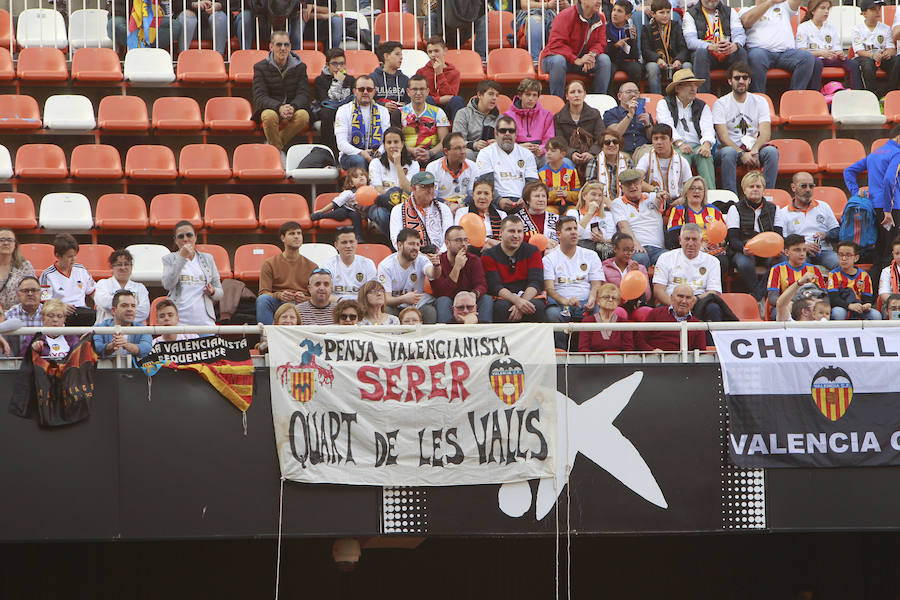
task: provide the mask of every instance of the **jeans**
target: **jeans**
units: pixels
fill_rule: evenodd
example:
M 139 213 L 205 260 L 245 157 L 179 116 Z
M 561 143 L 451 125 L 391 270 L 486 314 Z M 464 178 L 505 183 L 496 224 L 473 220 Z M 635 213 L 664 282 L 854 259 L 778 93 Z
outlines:
M 462 108 L 466 106 L 466 101 L 461 96 L 457 95 L 452 96 L 450 100 L 444 105 L 439 105 L 438 101 L 433 96 L 429 95 L 426 99 L 427 103 L 434 106 L 438 106 L 443 108 L 449 120 L 452 122 L 456 113 Z M 432 160 L 436 158 L 435 156 Z
M 254 16 L 251 10 L 244 10 L 238 14 L 235 20 L 235 29 L 239 38 L 241 49 L 256 49 L 253 42 L 256 38 L 257 26 L 259 31 L 258 48 L 264 50 L 268 49 L 269 38 L 272 27 L 265 15 Z M 288 20 L 287 25 L 292 48 L 299 49 L 302 45 L 302 31 L 298 12 Z
M 115 18 L 115 32 L 113 32 L 113 21 L 110 17 L 107 24 L 107 34 L 114 39 L 114 46 L 119 47 L 124 47 L 127 45 L 128 27 L 128 18 L 117 14 Z M 161 48 L 169 49 L 170 45 L 170 35 L 171 19 L 168 17 L 161 17 L 157 33 L 158 46 Z M 177 19 L 173 28 L 172 26 L 172 38 L 177 41 L 180 35 L 181 29 L 181 22 Z
M 830 316 L 831 320 L 845 320 L 849 317 L 854 319 L 865 320 L 881 320 L 882 316 L 881 313 L 874 309 L 870 309 L 861 313 L 855 313 L 841 307 L 832 307 Z
M 438 323 L 454 323 L 454 318 L 452 308 L 453 302 L 453 298 L 448 296 L 442 296 L 437 298 L 435 303 Z M 479 323 L 493 323 L 493 297 L 487 293 L 479 297 L 476 303 Z
M 391 209 L 380 206 L 374 205 L 369 207 L 367 215 L 369 221 L 374 222 L 383 235 L 390 238 L 390 219 Z M 344 167 L 348 169 L 350 167 Z
M 274 314 L 283 303 L 272 295 L 266 294 L 260 294 L 256 300 L 256 306 L 257 322 L 266 325 L 273 325 Z
M 823 242 L 819 253 L 814 255 L 812 254 L 807 254 L 807 262 L 820 266 L 830 272 L 839 266 L 837 254 L 827 242 Z
M 360 154 L 349 155 L 343 154 L 339 157 L 340 166 L 347 171 L 354 167 L 360 167 L 368 172 L 368 164 L 365 158 Z
M 812 54 L 805 50 L 790 49 L 776 53 L 760 48 L 751 48 L 748 52 L 748 57 L 751 70 L 751 78 L 750 91 L 754 93 L 766 93 L 767 70 L 771 68 L 780 68 L 791 72 L 790 89 L 795 90 L 816 89 L 810 87 L 818 62 Z M 818 64 L 818 72 L 821 77 L 821 64 Z
M 565 97 L 566 73 L 584 73 L 579 66 L 568 63 L 564 57 L 559 55 L 550 55 L 544 57 L 542 64 L 544 72 L 549 73 L 550 79 L 550 93 L 561 98 Z M 593 76 L 593 93 L 600 94 L 606 93 L 612 72 L 612 64 L 607 53 L 597 56 L 594 69 L 590 72 Z
M 747 62 L 747 53 L 745 49 L 741 47 L 721 61 L 710 54 L 706 47 L 702 47 L 694 52 L 692 58 L 692 68 L 697 78 L 705 79 L 705 82 L 700 86 L 698 91 L 702 93 L 711 93 L 711 84 L 710 73 L 712 68 L 725 68 L 729 65 L 736 62 Z
M 715 153 L 715 161 L 720 164 L 720 170 L 722 181 L 722 189 L 727 189 L 737 193 L 736 174 L 738 159 L 738 151 L 730 146 L 720 146 Z M 759 157 L 767 188 L 775 188 L 777 179 L 779 155 L 776 147 L 770 145 L 762 148 L 759 153 Z
M 310 22 L 300 23 L 302 31 L 302 39 L 309 40 L 315 40 L 322 43 L 327 48 L 337 48 L 343 40 L 344 28 L 343 24 L 344 20 L 342 16 L 332 16 L 327 21 L 324 19 L 316 19 L 314 28 L 310 26 Z
M 516 15 L 514 23 L 514 31 L 516 36 L 522 26 L 527 24 L 527 44 L 524 48 L 529 51 L 533 61 L 535 63 L 539 60 L 541 52 L 546 41 L 549 37 L 553 21 L 556 15 L 555 11 L 551 10 L 530 9 L 528 10 L 520 10 Z
M 213 13 L 204 15 L 204 29 L 202 33 L 203 39 L 212 39 L 214 49 L 224 56 L 228 42 L 227 17 L 225 13 L 220 10 Z M 188 50 L 190 42 L 196 38 L 198 33 L 198 18 L 194 12 L 187 10 L 181 13 L 177 19 L 182 29 L 182 34 L 175 38 L 180 50 Z
M 538 298 L 533 298 L 531 301 L 537 310 L 532 314 L 523 314 L 521 322 L 528 322 L 541 323 L 546 322 L 546 309 L 545 300 Z M 512 305 L 508 300 L 502 299 L 496 299 L 493 304 L 493 313 L 494 317 L 493 322 L 500 323 L 508 323 L 509 311 Z
M 553 323 L 574 322 L 581 322 L 584 317 L 584 301 L 577 307 L 568 306 L 569 316 L 563 315 L 563 307 L 558 304 L 554 301 L 550 299 L 546 311 L 547 322 Z M 569 336 L 566 332 L 558 331 L 554 331 L 554 338 L 555 346 L 560 349 L 565 350 L 569 350 Z M 577 351 L 577 345 L 573 345 L 572 349 Z
M 665 74 L 665 73 L 656 62 L 647 62 L 645 65 L 649 93 L 662 94 L 663 86 L 663 82 L 661 79 Z M 691 62 L 684 62 L 682 68 L 688 69 L 692 68 Z M 668 77 L 666 77 L 666 81 L 668 81 Z
M 643 245 L 645 252 L 635 252 L 632 258 L 638 263 L 646 267 L 654 266 L 659 256 L 666 251 L 664 248 L 653 246 Z
M 758 300 L 764 297 L 765 293 L 765 279 L 768 274 L 764 274 L 762 280 L 757 276 L 756 267 L 758 264 L 769 269 L 772 265 L 777 264 L 777 260 L 766 258 L 746 255 L 741 252 L 738 252 L 731 255 L 731 261 L 741 278 L 749 294 Z

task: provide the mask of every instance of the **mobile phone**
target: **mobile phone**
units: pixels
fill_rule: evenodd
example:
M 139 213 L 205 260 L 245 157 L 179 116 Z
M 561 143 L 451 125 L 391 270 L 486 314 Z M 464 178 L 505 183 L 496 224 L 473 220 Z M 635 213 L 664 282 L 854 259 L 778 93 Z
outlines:
M 428 244 L 423 246 L 420 248 L 421 253 L 426 254 L 435 254 L 437 253 L 437 249 L 435 245 L 432 244 Z
M 600 224 L 596 222 L 594 222 L 590 224 L 590 229 L 595 232 L 599 233 L 600 228 Z
M 641 114 L 645 111 L 645 107 L 647 99 L 640 96 L 637 100 L 637 107 L 635 111 L 635 115 Z

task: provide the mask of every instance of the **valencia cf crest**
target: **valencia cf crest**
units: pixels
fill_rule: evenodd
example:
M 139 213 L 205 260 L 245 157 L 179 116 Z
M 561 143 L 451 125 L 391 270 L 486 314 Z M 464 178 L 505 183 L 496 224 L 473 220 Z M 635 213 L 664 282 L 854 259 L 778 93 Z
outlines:
M 583 271 L 587 271 L 587 269 L 588 267 L 586 263 L 581 263 L 580 265 L 580 269 Z
M 832 422 L 842 418 L 848 409 L 852 399 L 853 389 L 849 375 L 841 368 L 830 366 L 819 370 L 814 376 L 811 386 L 811 393 L 814 403 L 822 414 Z
M 877 38 L 878 44 L 881 45 L 884 41 L 884 36 L 882 35 L 878 35 Z
M 521 159 L 517 161 L 517 166 L 520 168 L 524 168 L 525 164 L 525 160 Z
M 412 273 L 410 276 L 410 281 L 414 283 L 417 281 L 417 275 L 416 273 Z
M 494 361 L 491 365 L 489 371 L 489 376 L 492 389 L 499 399 L 505 403 L 511 405 L 518 401 L 524 391 L 524 382 L 525 376 L 524 369 L 519 362 L 511 358 L 504 358 Z
M 357 281 L 360 282 L 362 282 L 364 277 L 364 274 L 360 272 L 357 272 L 355 276 Z
M 700 267 L 699 272 L 701 275 L 705 275 L 707 270 L 705 267 Z
M 832 38 L 830 35 L 826 35 L 825 38 L 826 43 L 831 44 Z

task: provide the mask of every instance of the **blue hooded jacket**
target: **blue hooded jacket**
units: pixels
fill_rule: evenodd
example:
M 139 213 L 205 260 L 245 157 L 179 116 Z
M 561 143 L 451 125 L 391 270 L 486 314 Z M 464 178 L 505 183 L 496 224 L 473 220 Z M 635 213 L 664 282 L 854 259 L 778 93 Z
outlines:
M 881 147 L 867 156 L 853 164 L 844 171 L 844 181 L 851 196 L 858 194 L 859 188 L 856 177 L 863 172 L 868 172 L 869 197 L 872 201 L 873 208 L 891 210 L 891 200 L 890 183 L 894 181 L 896 173 L 889 173 L 889 166 L 893 159 L 897 158 L 900 151 L 900 145 L 892 139 Z

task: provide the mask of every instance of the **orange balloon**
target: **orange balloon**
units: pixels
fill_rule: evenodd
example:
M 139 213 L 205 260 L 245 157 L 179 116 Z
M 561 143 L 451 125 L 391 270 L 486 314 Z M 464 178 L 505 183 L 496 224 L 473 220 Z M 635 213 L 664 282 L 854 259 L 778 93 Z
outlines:
M 542 234 L 538 233 L 531 236 L 528 241 L 531 244 L 537 247 L 539 251 L 544 252 L 548 246 L 549 242 L 547 237 Z
M 484 246 L 486 239 L 486 229 L 484 221 L 480 215 L 473 213 L 466 213 L 460 220 L 460 225 L 466 233 L 470 245 L 479 248 Z
M 373 205 L 378 194 L 377 190 L 371 186 L 368 185 L 358 188 L 355 195 L 357 203 L 361 206 L 365 207 L 369 207 Z
M 622 279 L 620 285 L 620 293 L 623 300 L 627 301 L 635 299 L 644 294 L 648 286 L 648 280 L 646 275 L 642 272 L 638 270 L 634 270 L 627 273 Z
M 721 221 L 715 220 L 706 227 L 706 237 L 708 242 L 712 244 L 720 244 L 725 240 L 727 233 L 727 226 Z
M 769 258 L 777 256 L 783 252 L 784 248 L 784 240 L 781 236 L 774 232 L 769 231 L 757 234 L 744 245 L 756 256 Z

